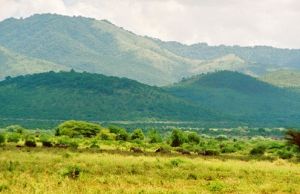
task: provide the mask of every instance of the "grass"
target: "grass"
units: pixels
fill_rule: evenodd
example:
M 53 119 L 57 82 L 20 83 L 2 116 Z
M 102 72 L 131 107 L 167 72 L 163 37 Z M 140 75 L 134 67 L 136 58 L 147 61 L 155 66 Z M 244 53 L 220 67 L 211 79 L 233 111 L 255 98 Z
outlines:
M 93 153 L 82 150 L 75 150 L 52 148 L 17 148 L 10 146 L 1 147 L 0 162 L 0 190 L 4 193 L 102 193 L 218 193 L 297 193 L 300 189 L 300 167 L 299 163 L 292 163 L 288 161 L 278 159 L 274 161 L 259 161 L 253 160 L 247 161 L 207 157 L 163 156 L 158 155 L 128 154 Z

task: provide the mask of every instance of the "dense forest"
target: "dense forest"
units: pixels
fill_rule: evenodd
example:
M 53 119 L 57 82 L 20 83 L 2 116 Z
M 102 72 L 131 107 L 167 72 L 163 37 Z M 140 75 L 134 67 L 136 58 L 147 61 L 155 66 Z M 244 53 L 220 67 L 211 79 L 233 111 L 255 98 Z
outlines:
M 8 77 L 0 83 L 0 116 L 4 123 L 9 124 L 9 118 L 14 122 L 26 123 L 31 120 L 37 124 L 41 120 L 54 124 L 58 121 L 73 119 L 107 122 L 112 121 L 142 121 L 187 122 L 187 127 L 207 127 L 249 126 L 280 127 L 299 126 L 300 116 L 299 111 L 300 105 L 299 94 L 283 88 L 279 88 L 243 74 L 235 72 L 223 71 L 195 76 L 184 80 L 176 84 L 162 88 L 150 86 L 125 78 L 110 77 L 100 74 L 80 73 L 73 71 L 67 72 L 52 72 L 15 77 L 15 78 Z

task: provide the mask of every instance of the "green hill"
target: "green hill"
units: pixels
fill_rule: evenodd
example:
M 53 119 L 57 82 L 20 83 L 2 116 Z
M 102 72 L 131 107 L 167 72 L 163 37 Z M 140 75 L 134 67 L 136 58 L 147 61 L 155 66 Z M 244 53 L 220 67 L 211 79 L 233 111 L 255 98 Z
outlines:
M 292 125 L 299 122 L 300 116 L 299 110 L 300 106 L 300 96 L 297 94 L 287 90 L 279 88 L 258 80 L 257 79 L 240 73 L 227 71 L 222 71 L 218 72 L 205 74 L 186 79 L 185 79 L 179 83 L 166 88 L 171 94 L 197 104 L 199 104 L 216 112 L 225 113 L 238 120 L 248 123 L 258 123 L 284 125 Z
M 53 70 L 59 71 L 60 70 L 67 70 L 70 68 L 43 60 L 38 59 L 24 56 L 25 55 L 18 54 L 11 51 L 5 48 L 0 46 L 0 80 L 4 79 L 7 76 L 15 76 L 23 74 L 38 73 Z
M 0 82 L 0 118 L 28 119 L 63 120 L 73 119 L 80 120 L 110 121 L 127 120 L 139 120 L 143 121 L 151 119 L 158 120 L 166 120 L 183 121 L 192 120 L 207 121 L 214 120 L 219 117 L 198 105 L 196 106 L 170 95 L 160 88 L 145 85 L 126 78 L 109 77 L 97 74 L 69 72 L 62 72 L 58 73 L 51 72 L 39 74 L 15 77 Z
M 24 55 L 49 61 L 54 63 L 61 64 L 79 71 L 95 72 L 104 74 L 130 78 L 153 85 L 162 85 L 171 83 L 180 79 L 181 77 L 189 75 L 189 68 L 201 61 L 193 60 L 178 56 L 165 49 L 161 49 L 155 42 L 127 31 L 112 24 L 105 20 L 100 21 L 88 18 L 80 17 L 72 17 L 48 14 L 37 15 L 24 19 L 8 19 L 0 23 L 0 44 L 11 50 Z
M 182 44 L 177 42 L 164 42 L 157 39 L 151 39 L 158 43 L 161 47 L 166 49 L 180 56 L 192 59 L 203 60 L 210 60 L 231 54 L 235 55 L 245 61 L 247 68 L 245 69 L 232 69 L 252 75 L 262 75 L 270 71 L 278 70 L 283 69 L 300 69 L 299 65 L 300 57 L 300 49 L 282 49 L 266 46 L 243 47 L 239 46 L 227 46 L 223 45 L 217 46 L 210 46 L 205 43 L 201 43 L 189 45 Z
M 280 64 L 273 63 L 273 55 L 261 60 L 253 60 L 247 56 L 258 55 L 258 59 L 262 58 L 259 51 L 257 53 L 255 48 L 248 50 L 244 56 L 234 50 L 244 50 L 247 48 L 216 47 L 216 48 L 196 46 L 188 46 L 177 43 L 173 44 L 146 37 L 139 36 L 116 26 L 105 20 L 97 20 L 89 18 L 79 17 L 72 17 L 50 14 L 42 14 L 23 19 L 8 19 L 0 22 L 0 44 L 11 51 L 27 57 L 41 60 L 45 62 L 62 65 L 64 68 L 116 76 L 130 78 L 146 84 L 159 86 L 171 84 L 180 80 L 184 77 L 187 77 L 201 73 L 211 72 L 217 70 L 226 70 L 239 71 L 251 75 L 259 75 L 275 68 L 279 68 Z M 12 75 L 21 75 L 29 73 L 35 73 L 33 66 L 31 71 L 29 67 L 25 72 L 21 68 Z M 10 76 L 12 72 L 4 70 L 0 72 L 0 77 Z M 299 53 L 293 50 L 289 51 L 285 51 L 279 50 L 277 54 L 280 56 L 281 52 L 286 53 Z M 56 71 L 62 69 L 53 66 L 51 69 Z M 23 63 L 17 61 L 18 65 Z
M 300 88 L 300 71 L 298 70 L 280 70 L 278 71 L 274 71 L 269 73 L 259 78 L 263 81 L 267 82 L 276 86 L 290 88 Z

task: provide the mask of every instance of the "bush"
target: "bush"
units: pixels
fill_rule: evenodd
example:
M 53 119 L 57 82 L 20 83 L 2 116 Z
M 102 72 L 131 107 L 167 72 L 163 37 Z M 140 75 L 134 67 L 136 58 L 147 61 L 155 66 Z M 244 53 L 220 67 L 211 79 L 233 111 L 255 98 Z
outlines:
M 144 140 L 144 134 L 142 130 L 140 129 L 136 129 L 132 132 L 131 136 L 131 140 Z
M 81 172 L 82 174 L 82 169 L 78 166 L 70 166 L 65 169 L 64 170 L 62 174 L 64 176 L 66 176 L 73 179 L 77 179 L 80 175 Z
M 285 159 L 289 159 L 293 157 L 294 156 L 292 152 L 285 150 L 281 150 L 277 152 L 277 154 L 280 158 Z
M 8 132 L 12 132 L 22 134 L 25 132 L 25 128 L 21 127 L 23 126 L 17 125 L 12 125 L 7 127 L 6 128 L 7 133 Z
M 36 147 L 37 146 L 35 138 L 33 135 L 28 135 L 25 139 L 25 146 L 30 147 Z
M 292 130 L 288 130 L 286 133 L 286 137 L 285 137 L 286 139 L 289 143 L 297 146 L 300 151 L 300 131 Z
M 199 144 L 200 140 L 200 136 L 196 133 L 195 132 L 192 132 L 188 133 L 188 142 L 191 143 L 195 144 Z
M 2 133 L 0 133 L 0 145 L 4 144 L 6 139 L 5 140 L 5 135 Z
M 148 133 L 149 143 L 158 143 L 162 142 L 162 138 L 159 132 L 155 129 L 150 129 Z
M 129 135 L 126 130 L 126 129 L 121 128 L 116 135 L 116 140 L 126 141 L 129 140 Z
M 70 120 L 72 121 L 67 121 L 61 124 L 56 128 L 56 133 L 54 133 L 58 136 L 63 136 L 63 135 L 71 137 L 87 137 L 89 138 L 95 136 L 101 130 L 101 126 L 97 124 L 83 121 L 78 121 Z
M 19 133 L 13 132 L 12 133 L 8 133 L 7 136 L 7 142 L 11 142 L 18 143 L 21 138 L 21 135 Z
M 66 136 L 60 136 L 62 137 L 58 138 L 58 142 L 57 142 L 56 146 L 64 148 L 70 147 L 72 148 L 76 148 L 74 149 L 78 148 L 79 144 L 79 143 L 78 139 L 71 139 L 70 137 Z
M 221 153 L 233 153 L 237 151 L 237 149 L 234 145 L 228 144 L 224 144 L 226 145 L 221 146 Z
M 262 145 L 259 145 L 251 149 L 250 154 L 251 155 L 263 155 L 264 154 L 266 150 L 266 146 Z
M 171 137 L 171 146 L 173 147 L 177 147 L 181 145 L 186 142 L 186 138 L 184 132 L 182 130 L 178 129 L 174 129 L 172 132 Z
M 205 149 L 203 150 L 198 152 L 199 155 L 210 156 L 215 156 L 220 155 L 220 151 L 215 149 Z
M 40 141 L 41 141 L 43 146 L 46 147 L 52 147 L 53 145 L 53 144 L 49 135 L 43 134 L 40 136 Z
M 107 129 L 102 129 L 99 135 L 102 140 L 115 140 L 116 136 L 117 135 L 113 133 L 109 133 L 111 132 Z

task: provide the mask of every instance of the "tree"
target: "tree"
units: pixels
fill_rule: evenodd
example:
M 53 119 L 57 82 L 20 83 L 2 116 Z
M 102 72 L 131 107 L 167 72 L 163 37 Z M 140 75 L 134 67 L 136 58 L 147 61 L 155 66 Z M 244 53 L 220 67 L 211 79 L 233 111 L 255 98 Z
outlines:
M 199 135 L 195 132 L 191 132 L 189 133 L 188 134 L 188 142 L 190 143 L 199 144 L 200 140 L 200 139 Z
M 4 143 L 5 143 L 5 135 L 2 133 L 0 133 L 0 145 Z
M 186 142 L 186 138 L 184 132 L 182 130 L 178 129 L 173 129 L 171 136 L 171 146 L 173 147 L 177 147 L 181 145 Z
M 56 129 L 56 135 L 58 136 L 65 135 L 71 137 L 87 137 L 89 138 L 95 136 L 100 131 L 102 127 L 100 125 L 83 121 L 78 121 L 70 120 L 72 121 L 67 121 L 59 125 Z
M 117 134 L 116 135 L 116 140 L 128 141 L 127 140 L 129 139 L 129 135 L 127 131 L 126 130 L 126 129 L 121 128 Z
M 298 146 L 298 147 L 300 151 L 300 131 L 292 130 L 288 130 L 286 133 L 286 137 L 285 137 L 287 141 L 291 144 Z
M 131 139 L 132 140 L 138 140 L 136 139 L 140 140 L 144 140 L 144 134 L 142 130 L 143 129 L 136 129 L 132 132 Z
M 148 133 L 149 143 L 157 143 L 162 142 L 162 138 L 159 132 L 155 129 L 150 129 Z

